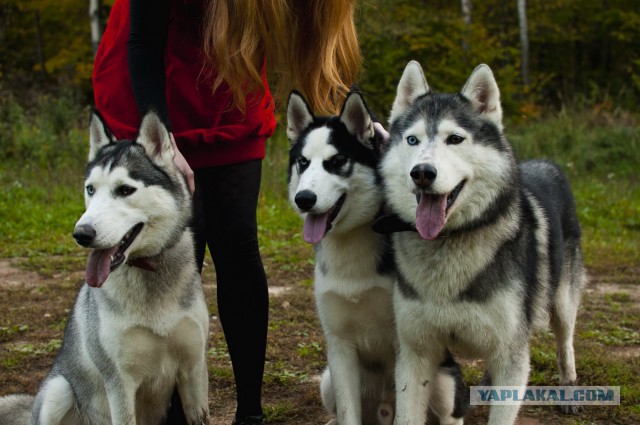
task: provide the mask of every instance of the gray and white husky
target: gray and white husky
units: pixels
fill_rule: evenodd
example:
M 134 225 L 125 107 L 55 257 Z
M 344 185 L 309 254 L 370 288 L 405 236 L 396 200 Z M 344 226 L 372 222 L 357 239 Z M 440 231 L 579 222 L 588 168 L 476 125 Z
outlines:
M 402 75 L 390 116 L 390 141 L 381 164 L 386 199 L 392 211 L 413 230 L 394 233 L 393 243 L 398 271 L 398 283 L 394 292 L 394 304 L 399 340 L 399 354 L 396 371 L 397 403 L 395 425 L 422 425 L 425 421 L 425 408 L 429 399 L 435 374 L 448 349 L 463 355 L 484 359 L 493 385 L 526 386 L 530 367 L 529 341 L 532 331 L 550 321 L 557 340 L 557 353 L 561 384 L 570 385 L 576 381 L 573 344 L 574 326 L 581 293 L 586 281 L 580 245 L 580 230 L 574 201 L 568 182 L 556 165 L 546 161 L 516 162 L 512 148 L 504 136 L 499 90 L 491 70 L 485 65 L 477 66 L 459 94 L 440 94 L 431 92 L 419 63 L 410 61 Z M 520 406 L 491 406 L 489 424 L 514 424 Z
M 155 113 L 150 113 L 144 117 L 137 141 L 116 141 L 97 114 L 93 114 L 90 125 L 90 150 L 85 183 L 85 211 L 75 226 L 73 236 L 81 246 L 92 248 L 86 271 L 86 285 L 82 286 L 67 323 L 60 352 L 34 400 L 24 396 L 10 396 L 0 400 L 0 423 L 61 424 L 159 424 L 164 422 L 174 388 L 178 391 L 188 424 L 208 424 L 208 384 L 205 351 L 208 338 L 208 313 L 199 274 L 196 267 L 192 236 L 188 226 L 191 215 L 190 196 L 183 178 L 173 163 L 174 150 L 167 130 Z
M 394 394 L 394 372 L 396 337 L 391 297 L 396 275 L 388 237 L 374 232 L 371 225 L 382 204 L 382 194 L 377 166 L 379 162 L 380 134 L 376 134 L 370 113 L 361 95 L 355 92 L 347 96 L 339 116 L 316 118 L 300 94 L 293 92 L 289 98 L 287 117 L 287 134 L 290 141 L 289 198 L 292 205 L 304 219 L 303 240 L 315 245 L 316 259 L 314 290 L 317 308 L 327 342 L 328 364 L 321 381 L 321 394 L 324 406 L 340 425 L 391 424 L 393 420 Z M 443 425 L 462 423 L 465 391 L 459 366 L 450 357 L 443 365 L 438 377 L 438 397 L 432 400 L 431 407 Z

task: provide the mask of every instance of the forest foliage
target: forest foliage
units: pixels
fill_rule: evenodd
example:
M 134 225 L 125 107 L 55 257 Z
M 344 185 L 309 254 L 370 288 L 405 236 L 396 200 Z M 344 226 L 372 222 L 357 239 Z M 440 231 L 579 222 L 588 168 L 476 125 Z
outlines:
M 520 44 L 516 0 L 472 0 L 471 24 L 464 24 L 459 0 L 359 0 L 357 20 L 364 59 L 364 67 L 359 84 L 373 109 L 384 117 L 393 99 L 396 84 L 407 61 L 415 59 L 423 65 L 430 85 L 439 91 L 457 91 L 477 64 L 488 63 L 498 79 L 506 106 L 528 116 L 539 114 L 543 107 L 562 107 L 578 100 L 593 104 L 606 101 L 622 109 L 633 110 L 640 97 L 640 10 L 637 0 L 527 0 L 531 84 L 524 86 L 520 73 Z M 18 99 L 29 99 L 24 93 L 62 88 L 76 92 L 88 103 L 92 99 L 90 80 L 93 56 L 90 37 L 88 0 L 0 0 L 0 91 L 9 92 Z M 102 0 L 102 15 L 105 23 L 113 0 Z
M 503 100 L 509 109 L 518 109 L 525 115 L 539 115 L 542 106 L 563 107 L 577 102 L 593 104 L 608 101 L 619 107 L 634 110 L 640 96 L 640 8 L 637 0 L 527 0 L 527 7 L 530 54 L 530 85 L 526 86 L 522 83 L 519 32 L 516 0 L 494 0 L 472 1 L 472 23 L 468 26 L 463 23 L 459 1 L 437 0 L 366 0 L 366 5 L 360 8 L 359 23 L 361 42 L 365 58 L 362 86 L 377 110 L 392 103 L 395 86 L 407 61 L 415 58 L 422 64 L 429 83 L 436 91 L 458 91 L 476 65 L 486 62 L 493 70 L 501 88 Z

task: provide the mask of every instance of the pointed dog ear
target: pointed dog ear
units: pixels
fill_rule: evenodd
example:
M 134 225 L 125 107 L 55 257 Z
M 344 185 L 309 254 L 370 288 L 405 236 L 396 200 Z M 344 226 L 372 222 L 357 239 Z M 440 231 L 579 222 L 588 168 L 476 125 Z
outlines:
M 496 124 L 500 128 L 502 128 L 502 110 L 498 85 L 490 68 L 486 64 L 481 64 L 474 70 L 462 89 L 460 94 L 471 101 L 474 108 L 477 112 Z
M 292 91 L 289 97 L 287 109 L 287 136 L 291 145 L 293 145 L 302 132 L 314 121 L 314 116 L 301 94 L 296 91 Z
M 136 141 L 144 147 L 147 155 L 155 162 L 161 165 L 166 165 L 172 162 L 175 153 L 171 142 L 169 133 L 166 127 L 155 111 L 150 111 L 143 117 L 138 137 Z
M 345 100 L 339 117 L 341 122 L 344 123 L 348 131 L 357 138 L 359 142 L 369 148 L 373 147 L 371 143 L 375 133 L 372 119 L 370 113 L 366 104 L 360 93 L 354 92 L 350 92 Z
M 100 113 L 96 109 L 92 109 L 90 118 L 89 133 L 89 144 L 90 148 L 88 157 L 89 161 L 93 160 L 100 149 L 108 144 L 116 142 L 116 140 L 109 129 Z
M 396 118 L 405 112 L 413 103 L 418 97 L 431 92 L 420 64 L 416 61 L 410 61 L 406 66 L 398 85 L 396 97 L 393 104 L 389 120 L 389 123 L 393 122 Z

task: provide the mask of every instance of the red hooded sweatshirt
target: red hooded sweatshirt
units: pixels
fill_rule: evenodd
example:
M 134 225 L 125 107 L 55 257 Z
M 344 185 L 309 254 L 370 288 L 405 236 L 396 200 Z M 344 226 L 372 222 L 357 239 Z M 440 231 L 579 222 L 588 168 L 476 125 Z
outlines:
M 233 98 L 227 85 L 223 84 L 213 93 L 211 89 L 216 71 L 203 67 L 204 59 L 202 36 L 203 1 L 193 0 L 171 0 L 164 57 L 166 107 L 171 129 L 180 150 L 192 168 L 226 165 L 265 158 L 265 142 L 273 133 L 276 125 L 273 101 L 266 79 L 264 66 L 262 72 L 264 92 L 247 95 L 245 113 L 232 106 Z M 139 109 L 134 96 L 129 69 L 127 45 L 130 31 L 129 0 L 116 0 L 96 55 L 92 79 L 96 106 L 114 135 L 120 139 L 135 139 L 141 120 Z

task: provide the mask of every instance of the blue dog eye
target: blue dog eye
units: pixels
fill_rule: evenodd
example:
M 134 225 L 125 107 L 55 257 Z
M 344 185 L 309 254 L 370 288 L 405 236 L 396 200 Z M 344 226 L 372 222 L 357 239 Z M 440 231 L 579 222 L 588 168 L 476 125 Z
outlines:
M 420 142 L 419 141 L 416 136 L 411 135 L 406 138 L 407 143 L 412 146 L 416 145 Z

